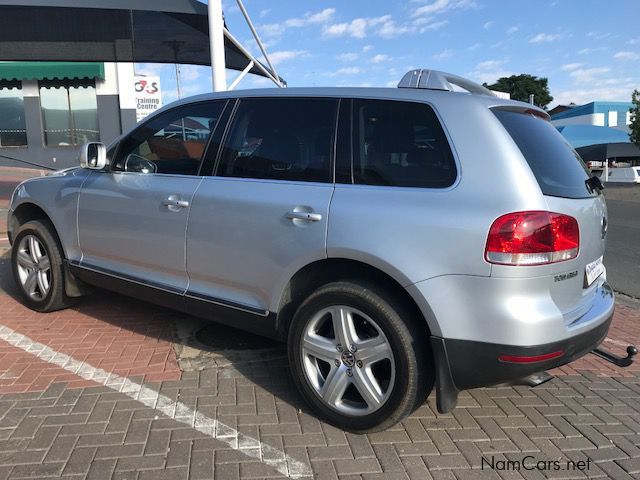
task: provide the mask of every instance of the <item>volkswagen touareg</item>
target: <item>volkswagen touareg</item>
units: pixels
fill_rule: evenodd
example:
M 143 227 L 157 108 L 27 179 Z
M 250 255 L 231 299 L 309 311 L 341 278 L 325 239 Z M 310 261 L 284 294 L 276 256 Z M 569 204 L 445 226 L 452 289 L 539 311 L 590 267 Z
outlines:
M 572 361 L 595 348 L 606 336 L 615 308 L 602 261 L 607 229 L 607 210 L 598 180 L 591 178 L 581 159 L 550 123 L 547 112 L 532 105 L 498 98 L 480 85 L 440 71 L 410 71 L 396 88 L 303 88 L 252 90 L 204 95 L 173 103 L 148 118 L 108 148 L 98 142 L 84 145 L 80 167 L 25 181 L 16 189 L 10 205 L 9 224 L 14 276 L 25 304 L 41 313 L 62 309 L 94 287 L 105 288 L 287 342 L 291 373 L 303 397 L 322 419 L 357 433 L 383 429 L 401 420 L 424 402 L 435 384 L 439 411 L 452 409 L 461 390 L 507 382 Z

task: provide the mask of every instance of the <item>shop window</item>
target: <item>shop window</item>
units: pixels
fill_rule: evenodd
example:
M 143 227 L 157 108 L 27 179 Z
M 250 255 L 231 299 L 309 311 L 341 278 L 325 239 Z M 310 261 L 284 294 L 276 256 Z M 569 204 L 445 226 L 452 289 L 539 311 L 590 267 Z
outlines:
M 21 81 L 0 81 L 0 147 L 19 147 L 27 145 L 27 141 L 24 104 Z
M 95 85 L 94 81 L 40 81 L 40 98 L 44 131 L 45 145 L 50 147 L 59 146 L 75 146 L 100 139 L 98 125 L 97 102 Z

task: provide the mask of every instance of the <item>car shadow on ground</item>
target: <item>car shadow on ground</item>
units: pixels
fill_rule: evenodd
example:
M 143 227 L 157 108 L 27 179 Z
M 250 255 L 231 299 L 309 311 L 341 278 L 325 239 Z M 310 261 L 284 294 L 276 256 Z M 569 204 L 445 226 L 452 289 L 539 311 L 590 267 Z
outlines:
M 203 319 L 97 288 L 91 295 L 78 299 L 77 303 L 68 309 L 105 323 L 141 335 L 147 334 L 145 319 L 156 324 L 160 321 L 167 326 L 160 329 L 156 339 L 170 342 L 173 346 L 181 372 L 191 372 L 214 368 L 224 369 L 226 376 L 241 376 L 295 408 L 308 414 L 308 409 L 294 387 L 287 363 L 286 346 L 282 343 Z M 12 276 L 10 251 L 0 255 L 0 295 L 6 294 L 16 302 L 22 303 Z M 51 314 L 52 321 L 64 318 L 64 311 Z M 2 316 L 0 311 L 0 324 Z

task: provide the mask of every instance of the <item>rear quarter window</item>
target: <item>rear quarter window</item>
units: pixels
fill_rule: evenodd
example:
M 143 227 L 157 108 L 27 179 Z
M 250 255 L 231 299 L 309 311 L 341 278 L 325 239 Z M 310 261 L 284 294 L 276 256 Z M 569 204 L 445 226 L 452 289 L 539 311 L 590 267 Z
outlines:
M 353 106 L 353 180 L 355 184 L 401 187 L 443 188 L 451 186 L 457 178 L 457 171 L 451 149 L 443 130 L 433 110 L 427 104 L 396 101 L 355 99 Z
M 494 109 L 493 112 L 510 135 L 521 151 L 538 182 L 543 194 L 551 196 L 570 198 L 585 198 L 598 195 L 597 191 L 590 193 L 585 183 L 590 177 L 589 171 L 579 155 L 566 141 L 550 122 L 533 114 Z

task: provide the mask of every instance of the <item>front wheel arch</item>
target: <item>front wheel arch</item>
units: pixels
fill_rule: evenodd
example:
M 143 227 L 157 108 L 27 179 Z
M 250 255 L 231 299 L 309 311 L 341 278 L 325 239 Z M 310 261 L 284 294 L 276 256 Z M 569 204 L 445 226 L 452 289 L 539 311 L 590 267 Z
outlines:
M 66 261 L 67 255 L 56 226 L 51 218 L 44 209 L 34 203 L 28 202 L 24 202 L 17 207 L 9 219 L 9 230 L 12 234 L 10 240 L 12 244 L 16 234 L 21 226 L 32 221 L 39 221 L 46 225 L 57 244 L 62 254 L 65 273 L 64 277 L 65 283 L 64 287 L 66 295 L 73 298 L 83 296 L 91 292 L 90 287 L 85 284 L 74 276 L 70 270 Z

